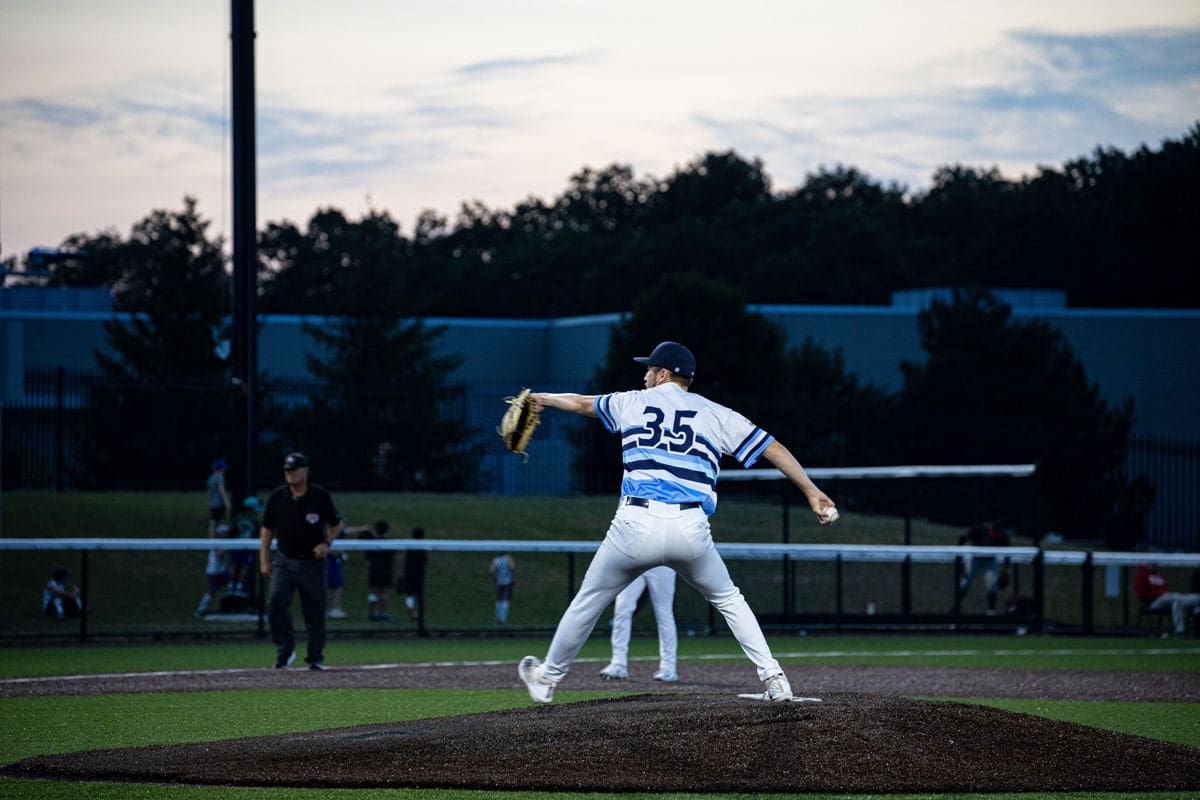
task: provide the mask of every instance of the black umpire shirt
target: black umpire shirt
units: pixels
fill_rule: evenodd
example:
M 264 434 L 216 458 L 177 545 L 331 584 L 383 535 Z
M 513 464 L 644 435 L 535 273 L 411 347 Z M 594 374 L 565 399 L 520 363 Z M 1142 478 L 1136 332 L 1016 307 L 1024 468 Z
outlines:
M 274 531 L 279 551 L 289 559 L 314 559 L 313 549 L 319 544 L 326 541 L 326 527 L 338 524 L 342 520 L 329 492 L 320 486 L 310 483 L 306 492 L 298 497 L 293 496 L 288 486 L 284 485 L 276 489 L 268 499 L 262 523 L 263 527 Z

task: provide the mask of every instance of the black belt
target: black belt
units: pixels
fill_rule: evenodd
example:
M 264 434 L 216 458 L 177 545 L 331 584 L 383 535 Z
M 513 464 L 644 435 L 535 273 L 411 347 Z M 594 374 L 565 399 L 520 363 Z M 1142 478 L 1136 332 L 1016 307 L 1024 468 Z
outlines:
M 634 506 L 646 508 L 650 508 L 650 500 L 638 497 L 627 496 L 622 499 L 622 505 Z M 677 506 L 680 510 L 701 509 L 701 502 L 688 502 L 675 504 L 671 503 L 664 503 L 664 505 L 668 505 Z

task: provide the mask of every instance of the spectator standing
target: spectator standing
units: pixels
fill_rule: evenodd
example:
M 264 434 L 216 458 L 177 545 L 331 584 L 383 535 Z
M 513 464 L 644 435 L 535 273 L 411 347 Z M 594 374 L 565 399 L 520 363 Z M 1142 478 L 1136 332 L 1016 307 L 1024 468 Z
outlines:
M 241 598 L 248 598 L 253 588 L 253 574 L 254 552 L 250 549 L 230 549 L 227 557 L 230 564 L 231 595 Z M 263 509 L 263 505 L 257 496 L 249 496 L 243 502 L 242 510 L 233 518 L 231 537 L 243 542 L 258 539 L 260 535 L 260 526 L 258 515 Z
M 342 604 L 346 582 L 345 569 L 347 558 L 346 554 L 335 549 L 327 555 L 327 587 L 329 591 L 329 608 L 327 616 L 333 619 L 344 619 L 349 615 L 342 609 Z
M 79 617 L 83 612 L 83 605 L 80 588 L 76 585 L 69 582 L 70 572 L 66 567 L 56 566 L 52 571 L 52 575 L 42 591 L 42 605 L 45 614 L 61 620 L 67 617 Z
M 283 467 L 286 484 L 273 491 L 267 502 L 260 534 L 260 570 L 264 577 L 271 578 L 267 606 L 272 637 L 276 650 L 275 669 L 286 668 L 295 657 L 295 638 L 290 609 L 293 596 L 298 590 L 307 632 L 307 663 L 312 670 L 324 669 L 326 594 L 326 558 L 342 527 L 341 517 L 329 492 L 317 485 L 309 482 L 309 461 L 303 453 L 294 452 L 285 457 Z M 277 540 L 278 552 L 273 555 L 270 551 L 272 540 Z
M 406 611 L 411 619 L 420 623 L 419 631 L 423 634 L 424 630 L 421 613 L 423 605 L 423 601 L 425 570 L 428 557 L 427 550 L 409 549 L 405 551 L 405 565 L 402 579 L 404 590 Z M 413 528 L 411 536 L 415 540 L 420 540 L 426 538 L 424 528 Z
M 976 576 L 983 573 L 987 600 L 987 615 L 996 615 L 998 591 L 1007 587 L 1010 559 L 1005 557 L 1001 571 L 1000 559 L 993 555 L 974 555 L 964 557 L 961 573 L 959 577 L 955 606 L 956 610 L 960 610 L 962 602 Z M 958 541 L 959 546 L 968 545 L 978 547 L 1007 547 L 1011 545 L 1010 533 L 998 523 L 988 521 L 974 526 L 961 536 Z
M 515 582 L 515 561 L 509 553 L 505 552 L 495 557 L 490 563 L 489 571 L 493 578 L 496 593 L 495 608 L 495 619 L 497 624 L 504 625 L 508 623 L 509 614 Z
M 225 484 L 225 473 L 227 469 L 227 463 L 222 459 L 216 459 L 211 464 L 211 472 L 206 482 L 206 489 L 208 501 L 209 517 L 208 529 L 210 537 L 214 534 L 217 525 L 225 520 L 231 504 Z
M 608 680 L 623 680 L 628 678 L 628 651 L 632 628 L 632 620 L 643 592 L 648 591 L 655 616 L 658 633 L 660 659 L 658 668 L 653 675 L 654 681 L 673 682 L 678 681 L 677 667 L 677 631 L 673 613 L 673 603 L 676 585 L 676 573 L 670 567 L 659 566 L 648 570 L 637 578 L 618 594 L 615 600 L 611 636 L 612 655 L 610 664 L 600 671 L 601 678 Z
M 205 572 L 206 576 L 207 587 L 194 613 L 197 618 L 201 618 L 207 613 L 211 603 L 229 582 L 230 576 L 226 564 L 225 552 L 220 548 L 214 545 L 208 552 Z M 230 526 L 222 521 L 217 525 L 216 530 L 210 533 L 210 539 L 227 538 L 230 533 Z
M 1168 608 L 1170 609 L 1174 631 L 1177 636 L 1185 636 L 1187 616 L 1200 606 L 1200 594 L 1171 592 L 1164 577 L 1159 573 L 1157 563 L 1139 564 L 1134 580 L 1134 590 L 1140 601 L 1147 605 L 1148 610 L 1157 611 Z
M 368 620 L 373 621 L 391 621 L 389 609 L 389 595 L 392 586 L 395 556 L 395 550 L 367 550 L 365 556 L 368 566 Z M 386 539 L 390 528 L 389 523 L 384 520 L 377 520 L 372 527 L 361 526 L 349 529 L 348 532 L 357 533 L 362 540 L 379 540 Z

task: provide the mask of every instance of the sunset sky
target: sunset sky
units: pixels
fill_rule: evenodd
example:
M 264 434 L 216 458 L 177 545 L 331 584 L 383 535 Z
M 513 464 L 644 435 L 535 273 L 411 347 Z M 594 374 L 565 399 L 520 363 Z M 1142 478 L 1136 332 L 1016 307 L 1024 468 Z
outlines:
M 335 206 L 356 217 L 371 208 L 389 211 L 409 234 L 418 212 L 430 207 L 452 218 L 461 202 L 475 200 L 506 209 L 530 195 L 551 199 L 581 167 L 626 163 L 639 175 L 664 176 L 705 152 L 730 149 L 762 160 L 777 192 L 793 188 L 823 165 L 849 164 L 878 179 L 921 190 L 937 167 L 953 163 L 998 168 L 1011 178 L 1111 145 L 1125 150 L 1181 136 L 1200 119 L 1200 3 L 1190 0 L 816 2 L 615 0 L 603 3 L 356 0 L 259 0 L 257 4 L 258 224 L 289 219 L 303 224 L 317 207 Z M 229 3 L 222 0 L 0 0 L 0 257 L 21 256 L 32 246 L 56 246 L 68 234 L 114 228 L 122 234 L 153 208 L 181 208 L 183 195 L 195 195 L 215 234 L 230 233 L 230 108 Z

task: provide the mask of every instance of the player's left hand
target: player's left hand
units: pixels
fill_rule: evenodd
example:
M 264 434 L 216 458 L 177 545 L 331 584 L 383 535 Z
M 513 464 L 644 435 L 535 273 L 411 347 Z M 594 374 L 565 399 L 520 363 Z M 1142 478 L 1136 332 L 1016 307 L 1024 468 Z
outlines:
M 312 552 L 315 558 L 319 560 L 325 558 L 329 552 L 330 549 L 327 543 L 321 542 L 313 548 Z

